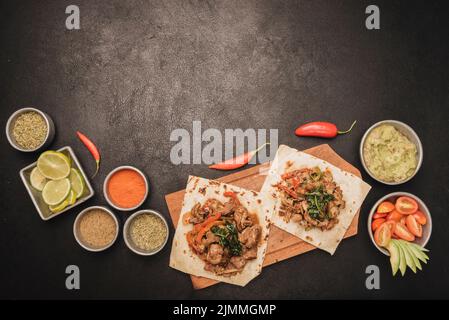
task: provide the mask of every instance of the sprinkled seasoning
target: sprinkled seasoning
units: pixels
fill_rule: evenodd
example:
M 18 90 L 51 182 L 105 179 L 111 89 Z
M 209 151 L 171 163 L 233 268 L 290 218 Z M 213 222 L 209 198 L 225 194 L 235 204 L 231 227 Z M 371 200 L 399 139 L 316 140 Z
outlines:
M 113 218 L 106 212 L 102 210 L 98 209 L 92 209 L 82 216 L 79 225 L 79 230 L 82 241 L 92 247 L 99 248 L 104 247 L 111 243 L 114 239 L 117 231 L 116 229 L 117 227 L 115 222 Z
M 41 115 L 33 111 L 29 111 L 31 112 L 26 112 L 18 116 L 14 124 L 12 132 L 14 138 L 16 142 L 21 148 L 29 150 L 34 149 L 40 146 L 44 141 L 48 130 L 47 125 L 44 119 Z
M 130 236 L 133 243 L 140 249 L 146 251 L 152 251 L 160 248 L 163 244 L 167 236 L 167 229 L 163 221 L 159 217 L 152 214 L 142 214 L 133 219 L 130 226 Z

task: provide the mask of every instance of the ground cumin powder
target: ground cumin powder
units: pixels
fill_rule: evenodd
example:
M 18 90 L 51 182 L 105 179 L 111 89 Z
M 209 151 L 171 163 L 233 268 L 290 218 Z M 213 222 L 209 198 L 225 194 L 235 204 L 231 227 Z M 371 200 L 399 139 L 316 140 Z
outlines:
M 114 173 L 109 180 L 107 187 L 108 196 L 113 203 L 117 206 L 121 208 L 131 208 L 137 206 L 144 199 L 146 192 L 146 186 L 145 181 L 141 174 L 135 170 L 129 169 L 123 169 Z
M 113 241 L 117 232 L 116 228 L 117 228 L 115 221 L 108 213 L 102 210 L 98 209 L 92 209 L 82 216 L 79 225 L 79 231 L 82 241 L 92 247 L 99 248 L 104 247 L 109 244 Z

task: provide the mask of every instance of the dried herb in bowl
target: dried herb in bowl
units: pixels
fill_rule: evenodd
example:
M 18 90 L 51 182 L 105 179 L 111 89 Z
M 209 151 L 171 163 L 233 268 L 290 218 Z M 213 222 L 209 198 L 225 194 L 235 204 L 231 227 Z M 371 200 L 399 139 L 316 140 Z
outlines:
M 48 130 L 48 128 L 45 119 L 41 115 L 34 111 L 29 111 L 19 115 L 15 121 L 13 127 L 12 131 L 12 135 L 17 145 L 24 149 L 29 150 L 36 149 L 44 143 Z
M 167 229 L 165 224 L 160 217 L 153 214 L 149 214 L 145 213 L 137 216 L 131 221 L 129 232 L 130 237 L 135 246 L 141 250 L 146 251 L 153 251 L 159 249 L 164 243 L 167 237 Z

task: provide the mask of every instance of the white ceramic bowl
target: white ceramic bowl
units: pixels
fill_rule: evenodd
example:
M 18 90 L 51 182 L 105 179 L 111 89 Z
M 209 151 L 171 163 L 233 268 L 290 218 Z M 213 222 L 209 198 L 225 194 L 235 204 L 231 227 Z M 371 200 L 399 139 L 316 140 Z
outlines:
M 365 133 L 362 138 L 360 145 L 359 151 L 361 162 L 366 172 L 375 180 L 384 184 L 391 185 L 397 185 L 402 184 L 412 179 L 416 174 L 419 170 L 422 164 L 423 158 L 423 150 L 421 142 L 417 134 L 411 127 L 404 123 L 399 121 L 393 120 L 385 120 L 376 123 L 369 128 Z M 404 180 L 397 182 L 389 182 L 381 180 L 371 173 L 366 164 L 364 159 L 363 150 L 366 139 L 373 129 L 384 124 L 393 125 L 397 130 L 407 137 L 410 141 L 416 145 L 417 149 L 417 166 L 414 172 L 411 176 Z
M 406 196 L 414 199 L 418 204 L 418 210 L 422 212 L 427 218 L 427 223 L 422 227 L 423 233 L 421 238 L 416 238 L 414 242 L 415 243 L 423 247 L 425 247 L 429 240 L 432 232 L 432 220 L 431 215 L 429 210 L 425 204 L 421 199 L 414 195 L 406 192 L 395 192 L 388 194 L 378 200 L 372 208 L 369 214 L 367 226 L 369 235 L 372 242 L 376 247 L 380 251 L 385 255 L 389 256 L 389 252 L 384 248 L 378 246 L 374 240 L 374 235 L 371 227 L 373 215 L 375 214 L 379 205 L 384 201 L 389 201 L 394 204 L 397 198 L 402 196 Z
M 142 205 L 146 199 L 148 195 L 149 191 L 149 186 L 147 178 L 145 174 L 140 170 L 135 167 L 127 165 L 125 166 L 120 166 L 111 171 L 107 176 L 104 182 L 103 186 L 103 190 L 104 196 L 109 205 L 116 209 L 116 210 L 125 211 L 131 211 L 136 209 Z M 142 176 L 144 180 L 146 189 L 145 194 L 141 202 L 136 205 L 136 206 L 128 208 L 124 208 L 120 207 L 113 202 L 110 198 L 107 189 L 110 178 L 117 172 L 125 169 L 134 170 Z
M 165 218 L 158 212 L 154 210 L 148 209 L 144 209 L 146 210 L 141 210 L 136 212 L 129 217 L 126 221 L 123 230 L 123 234 L 124 240 L 126 244 L 129 248 L 131 250 L 137 254 L 145 256 L 148 256 L 156 254 L 164 248 L 168 240 L 169 236 L 169 230 L 167 222 Z M 161 246 L 155 250 L 151 251 L 145 251 L 137 247 L 133 242 L 129 234 L 130 225 L 135 218 L 144 214 L 151 214 L 156 216 L 160 218 L 163 222 L 167 230 L 167 234 L 165 240 Z
M 68 146 L 56 150 L 59 152 L 63 153 L 72 160 L 72 167 L 78 170 L 82 176 L 85 183 L 85 190 L 81 196 L 75 203 L 66 207 L 62 210 L 56 213 L 51 212 L 48 205 L 44 203 L 42 197 L 41 192 L 32 187 L 30 180 L 30 175 L 33 169 L 37 166 L 37 161 L 20 170 L 20 176 L 28 192 L 33 203 L 41 218 L 45 221 L 53 218 L 81 204 L 89 199 L 94 196 L 95 193 L 90 182 L 72 148 Z
M 73 227 L 73 232 L 76 240 L 80 246 L 89 251 L 96 252 L 104 251 L 105 250 L 113 245 L 117 238 L 119 233 L 119 223 L 115 215 L 107 208 L 103 206 L 91 206 L 81 211 L 76 218 Z M 82 217 L 88 212 L 95 209 L 102 210 L 110 215 L 113 219 L 116 225 L 116 233 L 114 239 L 110 243 L 103 247 L 93 247 L 84 242 L 83 242 L 82 238 L 79 233 L 79 225 Z
M 9 118 L 6 125 L 6 134 L 8 141 L 12 147 L 19 151 L 26 152 L 33 152 L 44 149 L 49 146 L 54 138 L 55 134 L 55 128 L 54 123 L 50 116 L 42 111 L 35 108 L 30 107 L 26 107 L 18 110 L 13 113 Z M 12 133 L 15 121 L 22 114 L 26 112 L 31 112 L 31 111 L 35 112 L 42 116 L 46 123 L 47 127 L 47 133 L 45 138 L 41 145 L 33 149 L 25 149 L 19 146 L 16 141 Z

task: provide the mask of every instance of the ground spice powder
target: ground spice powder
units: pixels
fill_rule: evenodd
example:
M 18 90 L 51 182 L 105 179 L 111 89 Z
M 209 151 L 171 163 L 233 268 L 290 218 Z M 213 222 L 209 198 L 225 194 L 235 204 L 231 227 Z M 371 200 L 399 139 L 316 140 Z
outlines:
M 106 212 L 102 210 L 98 209 L 93 209 L 84 214 L 81 218 L 79 225 L 79 230 L 80 236 L 83 242 L 92 247 L 99 248 L 103 247 L 111 243 L 114 239 L 117 232 L 117 227 L 114 219 Z
M 146 186 L 145 181 L 141 174 L 131 169 L 122 169 L 113 174 L 109 180 L 107 187 L 108 196 L 115 205 L 121 208 L 131 208 L 136 206 L 144 199 L 146 192 Z

